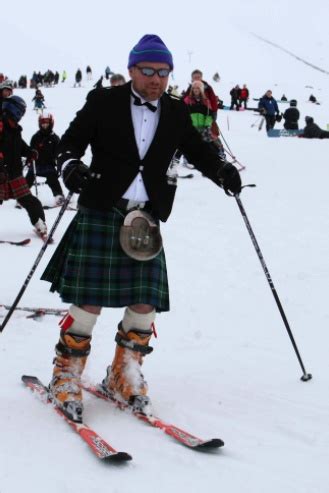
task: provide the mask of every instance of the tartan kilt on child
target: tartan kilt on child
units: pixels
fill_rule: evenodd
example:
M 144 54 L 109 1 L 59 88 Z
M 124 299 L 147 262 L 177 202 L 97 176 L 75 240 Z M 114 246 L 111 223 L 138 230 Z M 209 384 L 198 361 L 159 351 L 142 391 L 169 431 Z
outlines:
M 0 184 L 0 200 L 3 201 L 11 199 L 18 199 L 31 194 L 30 189 L 25 179 L 22 175 L 13 179 L 5 181 L 4 183 Z
M 104 212 L 82 208 L 76 215 L 69 226 L 44 272 L 41 279 L 52 283 L 50 290 L 58 292 L 64 302 L 80 305 L 85 304 L 104 307 L 123 307 L 135 304 L 149 304 L 155 307 L 157 312 L 169 311 L 169 294 L 165 255 L 163 249 L 155 258 L 148 261 L 137 261 L 127 256 L 122 249 L 119 240 L 119 232 L 125 216 L 125 212 L 115 208 L 108 212 Z

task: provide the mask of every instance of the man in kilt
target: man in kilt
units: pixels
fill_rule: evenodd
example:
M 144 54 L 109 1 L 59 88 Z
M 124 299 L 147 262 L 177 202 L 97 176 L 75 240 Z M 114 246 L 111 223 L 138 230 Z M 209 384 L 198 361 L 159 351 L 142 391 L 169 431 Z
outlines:
M 25 113 L 26 105 L 23 99 L 18 96 L 10 96 L 2 100 L 2 113 L 0 117 L 0 205 L 5 200 L 16 199 L 20 206 L 26 209 L 32 224 L 35 228 L 38 235 L 45 239 L 47 235 L 47 228 L 43 208 L 38 198 L 32 195 L 26 180 L 23 176 L 22 165 L 22 156 L 26 157 L 28 161 L 36 158 L 36 152 L 26 144 L 21 135 L 22 128 L 18 123 Z
M 66 187 L 72 192 L 79 193 L 79 209 L 41 278 L 51 282 L 51 290 L 58 292 L 64 302 L 73 303 L 61 323 L 60 339 L 56 347 L 53 376 L 49 387 L 55 403 L 72 419 L 81 422 L 83 409 L 80 379 L 90 350 L 92 331 L 102 307 L 125 307 L 124 315 L 118 326 L 114 358 L 101 385 L 102 391 L 142 412 L 148 412 L 150 403 L 147 393 L 147 385 L 141 372 L 142 358 L 153 350 L 149 344 L 153 332 L 156 312 L 169 311 L 169 297 L 165 256 L 159 236 L 159 222 L 168 220 L 176 191 L 176 181 L 169 175 L 171 161 L 177 149 L 181 150 L 201 172 L 229 194 L 240 193 L 242 180 L 234 166 L 221 160 L 215 150 L 203 141 L 192 125 L 189 113 L 183 102 L 165 92 L 173 65 L 172 54 L 157 35 L 145 35 L 129 53 L 128 67 L 131 81 L 121 86 L 95 90 L 89 93 L 85 104 L 76 116 L 63 136 L 59 145 L 58 160 Z M 92 146 L 92 161 L 89 168 L 81 160 L 88 145 Z M 134 220 L 139 221 L 137 229 L 134 225 Z

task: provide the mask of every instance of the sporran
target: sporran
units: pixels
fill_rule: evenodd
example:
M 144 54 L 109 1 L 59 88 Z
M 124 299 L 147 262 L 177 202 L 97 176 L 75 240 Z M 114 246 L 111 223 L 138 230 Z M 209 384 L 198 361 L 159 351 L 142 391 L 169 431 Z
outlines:
M 154 258 L 162 251 L 162 239 L 159 226 L 154 221 L 151 215 L 141 210 L 133 210 L 127 214 L 120 229 L 120 244 L 124 252 L 130 257 L 139 261 L 146 261 Z

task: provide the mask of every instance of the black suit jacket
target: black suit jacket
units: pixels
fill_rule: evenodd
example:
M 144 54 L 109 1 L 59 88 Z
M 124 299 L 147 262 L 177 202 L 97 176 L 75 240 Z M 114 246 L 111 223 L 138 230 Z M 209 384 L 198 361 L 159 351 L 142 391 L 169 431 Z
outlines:
M 144 158 L 140 160 L 135 139 L 130 106 L 130 82 L 122 86 L 95 90 L 89 93 L 85 105 L 78 113 L 63 136 L 59 145 L 58 165 L 71 158 L 81 159 L 90 143 L 92 154 L 92 161 L 90 167 L 93 176 L 80 195 L 79 204 L 89 208 L 105 211 L 110 210 L 122 196 L 137 175 L 141 171 L 146 189 L 151 202 L 154 214 L 162 221 L 166 221 L 171 211 L 176 189 L 174 185 L 168 185 L 166 174 L 172 158 L 177 149 L 181 150 L 202 173 L 218 184 L 218 170 L 223 164 L 213 146 L 203 142 L 199 134 L 193 127 L 186 105 L 181 101 L 164 93 L 160 100 L 161 112 L 159 123 L 153 140 Z

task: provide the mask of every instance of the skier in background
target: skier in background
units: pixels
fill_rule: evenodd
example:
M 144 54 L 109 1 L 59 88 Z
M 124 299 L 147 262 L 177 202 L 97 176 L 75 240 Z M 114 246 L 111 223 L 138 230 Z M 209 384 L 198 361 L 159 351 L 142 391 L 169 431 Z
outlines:
M 88 65 L 86 68 L 87 80 L 92 80 L 92 70 L 90 66 Z
M 249 97 L 249 91 L 246 84 L 245 83 L 241 89 L 240 88 L 239 101 L 239 106 L 242 107 L 242 103 L 245 109 L 247 108 L 247 104 Z
M 53 131 L 54 123 L 53 115 L 49 114 L 47 115 L 40 115 L 38 120 L 39 130 L 32 136 L 30 144 L 31 148 L 36 149 L 38 153 L 38 157 L 35 161 L 35 165 L 36 177 L 34 174 L 33 166 L 30 166 L 26 177 L 26 179 L 30 189 L 37 176 L 46 177 L 46 183 L 49 187 L 55 199 L 55 204 L 59 206 L 63 204 L 64 200 L 63 192 L 58 177 L 58 173 L 55 160 L 59 139 L 58 135 Z
M 285 120 L 284 124 L 284 128 L 288 130 L 296 130 L 299 128 L 298 125 L 298 121 L 300 117 L 300 114 L 298 109 L 297 108 L 297 101 L 293 98 L 290 102 L 290 108 L 286 109 L 283 115 L 283 119 Z
M 231 100 L 230 110 L 234 110 L 235 107 L 236 111 L 239 111 L 240 107 L 240 96 L 241 90 L 239 86 L 240 85 L 237 85 L 233 87 L 230 92 Z
M 61 82 L 63 83 L 65 82 L 67 78 L 67 74 L 66 70 L 63 70 L 62 75 L 62 77 Z
M 279 109 L 277 102 L 274 98 L 271 90 L 267 90 L 263 97 L 259 101 L 258 106 L 260 113 L 265 117 L 266 125 L 266 131 L 270 130 L 270 129 L 274 128 L 276 121 L 280 114 Z
M 81 87 L 82 73 L 80 69 L 78 69 L 75 75 L 75 80 L 74 87 Z
M 113 73 L 108 65 L 105 70 L 105 77 L 107 81 L 112 73 L 113 75 Z
M 17 96 L 12 96 L 3 100 L 2 105 L 2 113 L 0 121 L 0 205 L 4 200 L 16 199 L 21 206 L 26 210 L 37 234 L 44 240 L 47 238 L 47 228 L 43 208 L 38 198 L 33 196 L 25 178 L 23 177 L 22 156 L 26 157 L 28 162 L 37 158 L 37 152 L 29 147 L 21 137 L 22 128 L 19 123 L 26 110 L 26 105 L 24 100 Z
M 32 100 L 33 103 L 34 101 L 34 110 L 38 112 L 39 110 L 42 114 L 44 108 L 46 108 L 45 103 L 45 99 L 40 89 L 36 89 L 35 95 Z
M 314 138 L 325 139 L 329 138 L 329 131 L 324 130 L 319 127 L 314 121 L 313 117 L 307 116 L 305 118 L 306 125 L 304 129 L 303 130 L 303 134 L 299 136 L 305 138 Z

